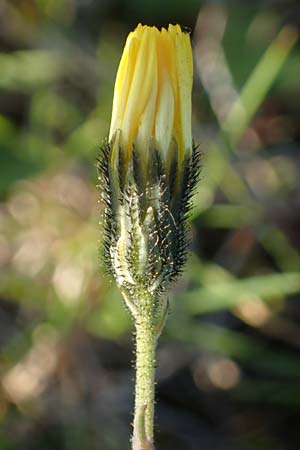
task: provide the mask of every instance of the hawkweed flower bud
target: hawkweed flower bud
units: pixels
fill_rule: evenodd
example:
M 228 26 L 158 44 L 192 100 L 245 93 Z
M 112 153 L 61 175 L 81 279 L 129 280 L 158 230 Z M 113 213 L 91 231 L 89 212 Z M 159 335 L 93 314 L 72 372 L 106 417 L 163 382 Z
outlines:
M 197 179 L 199 164 L 199 155 L 193 146 L 191 131 L 191 96 L 193 72 L 192 55 L 189 35 L 181 30 L 179 25 L 169 25 L 168 30 L 164 28 L 160 31 L 155 27 L 138 25 L 128 36 L 119 67 L 115 84 L 112 117 L 108 143 L 103 147 L 98 164 L 100 184 L 106 206 L 104 219 L 105 231 L 105 260 L 109 271 L 113 273 L 118 285 L 130 298 L 134 299 L 136 288 L 142 284 L 153 293 L 161 294 L 180 272 L 186 259 L 187 242 L 186 233 L 186 220 L 190 205 L 190 198 Z
M 155 342 L 163 326 L 168 308 L 164 293 L 181 271 L 186 259 L 188 242 L 186 228 L 191 196 L 199 174 L 199 153 L 193 144 L 191 132 L 191 96 L 193 73 L 192 54 L 189 35 L 177 25 L 169 25 L 168 29 L 138 25 L 128 37 L 121 59 L 115 83 L 113 106 L 109 139 L 102 149 L 98 162 L 98 171 L 102 196 L 105 205 L 103 217 L 104 233 L 104 259 L 109 272 L 113 275 L 126 303 L 134 318 L 136 329 L 136 399 L 133 444 L 134 449 L 151 449 L 153 438 L 154 356 Z

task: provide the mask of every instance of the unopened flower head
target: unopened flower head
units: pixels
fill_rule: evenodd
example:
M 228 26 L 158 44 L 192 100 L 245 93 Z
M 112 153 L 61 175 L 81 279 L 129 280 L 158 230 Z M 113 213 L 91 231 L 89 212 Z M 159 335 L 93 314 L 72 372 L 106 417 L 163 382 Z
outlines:
M 151 293 L 157 298 L 180 272 L 186 259 L 187 240 L 186 227 L 191 195 L 199 173 L 199 155 L 193 144 L 191 132 L 191 96 L 193 72 L 192 55 L 189 35 L 181 30 L 180 25 L 169 25 L 168 29 L 138 25 L 136 29 L 128 36 L 119 67 L 116 79 L 109 139 L 102 149 L 98 164 L 100 185 L 105 206 L 104 215 L 104 250 L 106 265 L 115 278 L 127 303 L 133 312 L 139 305 L 133 305 L 143 290 Z
M 148 152 L 154 148 L 159 151 L 163 162 L 167 167 L 175 155 L 180 166 L 186 154 L 191 155 L 192 149 L 191 120 L 191 96 L 193 73 L 192 53 L 189 34 L 182 31 L 179 25 L 169 25 L 168 29 L 163 28 L 159 30 L 155 27 L 143 26 L 139 24 L 135 30 L 129 34 L 119 66 L 115 85 L 112 116 L 109 138 L 112 139 L 117 130 L 121 131 L 121 144 L 127 159 L 131 157 L 133 147 L 138 152 L 142 152 L 145 164 L 148 158 Z

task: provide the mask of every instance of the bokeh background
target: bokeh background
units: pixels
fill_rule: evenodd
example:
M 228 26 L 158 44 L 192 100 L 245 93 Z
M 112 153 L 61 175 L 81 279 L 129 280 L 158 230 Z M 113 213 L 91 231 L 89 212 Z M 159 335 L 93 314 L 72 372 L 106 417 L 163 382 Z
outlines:
M 100 207 L 95 166 L 98 149 L 109 128 L 114 80 L 125 37 L 138 22 L 160 25 L 177 22 L 191 31 L 195 58 L 195 77 L 193 99 L 193 135 L 203 152 L 203 167 L 192 216 L 190 259 L 183 276 L 170 295 L 172 311 L 158 348 L 156 433 L 158 450 L 298 450 L 300 446 L 300 274 L 300 60 L 298 35 L 300 16 L 299 1 L 234 1 L 212 2 L 169 0 L 0 0 L 0 436 L 0 450 L 128 450 L 133 401 L 133 357 L 132 324 L 114 284 L 105 277 L 98 253 Z

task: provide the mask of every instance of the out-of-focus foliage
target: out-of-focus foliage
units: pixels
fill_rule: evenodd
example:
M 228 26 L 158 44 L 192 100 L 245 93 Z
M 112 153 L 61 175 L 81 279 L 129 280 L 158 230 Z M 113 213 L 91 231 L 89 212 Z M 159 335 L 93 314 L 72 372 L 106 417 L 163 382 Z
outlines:
M 195 59 L 194 108 L 194 136 L 203 153 L 203 168 L 192 217 L 191 248 L 192 254 L 187 267 L 171 296 L 172 311 L 158 350 L 158 449 L 259 450 L 297 450 L 300 446 L 298 427 L 300 416 L 300 177 L 300 60 L 297 21 L 300 15 L 296 2 L 256 2 L 248 6 L 242 2 L 199 3 L 193 0 L 182 2 L 67 0 L 3 0 L 0 4 L 0 426 L 0 448 L 4 450 L 88 449 L 117 450 L 129 448 L 129 419 L 132 408 L 132 356 L 131 323 L 115 285 L 105 276 L 99 256 L 99 210 L 95 162 L 99 146 L 108 131 L 115 74 L 126 34 L 139 20 L 160 25 L 177 22 L 191 29 Z

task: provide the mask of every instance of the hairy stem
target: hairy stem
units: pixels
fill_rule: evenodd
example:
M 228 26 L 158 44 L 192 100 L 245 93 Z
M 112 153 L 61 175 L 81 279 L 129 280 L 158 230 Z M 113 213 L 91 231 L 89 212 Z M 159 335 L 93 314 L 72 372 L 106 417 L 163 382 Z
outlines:
M 155 379 L 155 360 L 156 332 L 154 322 L 154 297 L 147 292 L 146 295 L 141 296 L 139 312 L 135 325 L 136 329 L 136 373 L 135 396 L 135 401 L 134 422 L 132 446 L 133 450 L 153 450 L 153 433 L 154 411 Z

